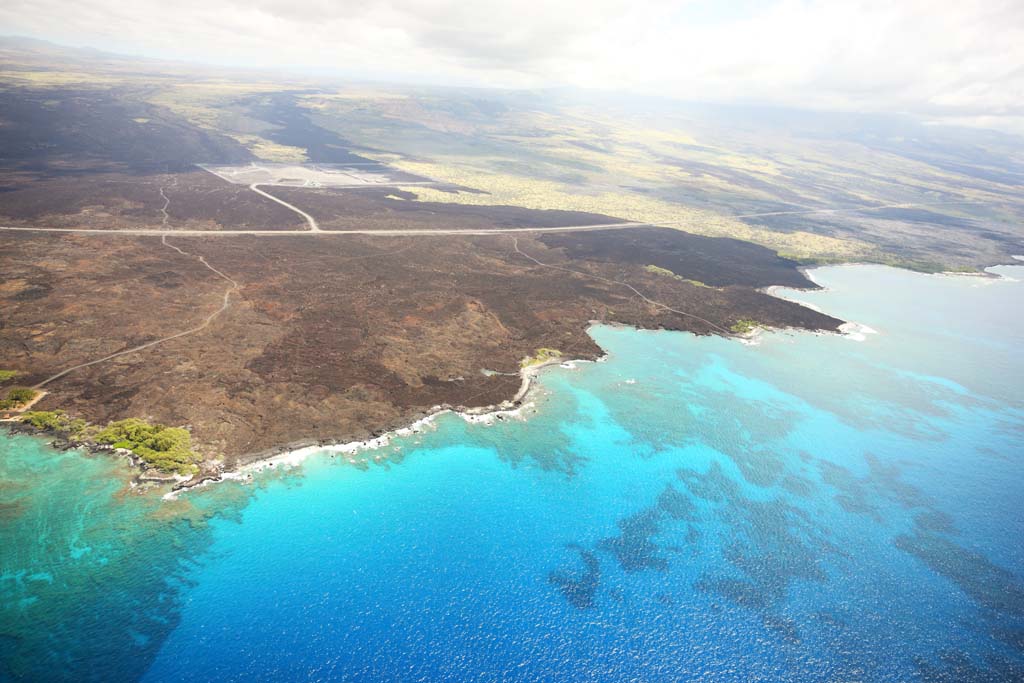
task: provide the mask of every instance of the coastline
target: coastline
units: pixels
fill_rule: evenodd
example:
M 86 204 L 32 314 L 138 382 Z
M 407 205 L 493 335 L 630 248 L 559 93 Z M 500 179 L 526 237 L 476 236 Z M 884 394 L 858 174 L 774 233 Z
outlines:
M 369 438 L 358 440 L 324 439 L 293 442 L 241 456 L 241 463 L 229 468 L 213 463 L 191 477 L 161 473 L 150 470 L 139 470 L 131 486 L 151 485 L 172 487 L 162 497 L 170 500 L 190 489 L 227 480 L 251 480 L 256 472 L 278 467 L 291 468 L 299 465 L 312 455 L 319 453 L 346 457 L 351 465 L 368 466 L 371 461 L 367 458 L 355 459 L 357 453 L 385 448 L 395 439 L 421 433 L 443 414 L 452 413 L 469 423 L 487 425 L 510 419 L 525 419 L 525 412 L 533 406 L 531 398 L 539 376 L 545 369 L 556 365 L 570 368 L 581 362 L 601 362 L 609 357 L 602 349 L 601 355 L 593 359 L 573 358 L 554 358 L 520 368 L 521 383 L 515 396 L 500 403 L 471 408 L 461 408 L 446 404 L 436 405 L 399 425 L 376 432 Z M 93 443 L 76 441 L 61 433 L 33 430 L 14 419 L 3 421 L 10 433 L 27 434 L 49 439 L 51 446 L 59 450 L 81 448 L 90 452 L 125 456 L 136 467 L 140 467 L 140 460 L 129 451 Z M 815 277 L 816 269 L 880 264 L 830 264 L 819 266 L 800 266 L 801 270 L 813 287 L 798 288 L 775 285 L 760 289 L 763 293 L 821 312 L 820 308 L 812 304 L 782 295 L 782 290 L 812 291 L 827 290 Z M 879 334 L 876 329 L 848 320 L 833 330 L 799 330 L 816 334 L 835 334 L 857 341 L 865 341 L 868 335 Z M 732 335 L 734 339 L 745 345 L 758 345 L 763 334 L 786 328 L 758 328 L 745 335 Z M 971 274 L 993 280 L 1002 278 L 998 273 Z M 618 325 L 614 322 L 591 320 L 589 324 Z M 378 463 L 385 461 L 385 456 L 379 455 L 371 459 Z M 1024 258 L 1014 257 L 1018 262 L 1009 265 L 1020 266 Z M 959 273 L 932 273 L 932 275 L 963 275 Z
M 833 334 L 860 342 L 866 341 L 868 335 L 874 335 L 880 332 L 867 325 L 853 321 L 844 321 L 835 331 L 825 330 L 819 331 L 812 334 Z M 785 296 L 779 291 L 792 288 L 773 285 L 762 290 L 767 294 L 808 308 L 815 311 L 825 313 L 822 309 L 814 304 Z M 817 285 L 817 291 L 828 291 L 828 288 L 823 286 L 813 278 L 813 274 L 809 270 L 805 275 Z M 824 267 L 842 267 L 848 265 L 859 265 L 857 264 L 842 264 L 837 266 L 820 266 Z M 753 339 L 747 343 L 756 344 L 756 340 Z
M 446 404 L 437 405 L 396 427 L 386 428 L 368 439 L 345 441 L 338 439 L 307 440 L 289 443 L 241 456 L 242 463 L 228 469 L 215 464 L 190 477 L 141 469 L 130 484 L 133 488 L 140 485 L 172 486 L 161 498 L 173 501 L 182 493 L 191 489 L 225 481 L 251 481 L 256 473 L 277 467 L 290 468 L 298 466 L 314 454 L 347 456 L 349 463 L 356 466 L 368 466 L 371 462 L 365 458 L 358 460 L 354 457 L 357 453 L 382 449 L 395 439 L 420 433 L 432 425 L 440 416 L 451 413 L 472 424 L 490 425 L 508 419 L 525 419 L 524 411 L 533 406 L 531 399 L 541 373 L 548 368 L 558 366 L 570 369 L 581 363 L 604 362 L 609 354 L 604 350 L 595 358 L 555 358 L 521 367 L 518 373 L 521 377 L 520 387 L 513 397 L 500 403 L 470 408 L 461 408 Z M 49 440 L 51 447 L 60 450 L 82 449 L 92 453 L 125 456 L 135 468 L 141 466 L 141 460 L 130 451 L 89 442 L 78 442 L 61 433 L 35 430 L 14 419 L 4 423 L 10 433 L 26 434 Z M 723 338 L 732 338 L 743 344 L 757 344 L 757 337 L 765 331 L 759 328 L 746 335 L 732 335 Z M 590 325 L 632 326 L 609 321 L 591 320 Z M 814 286 L 800 289 L 810 291 L 821 288 L 808 273 L 815 267 L 807 267 L 807 276 Z M 761 291 L 777 296 L 770 291 L 782 287 L 774 286 Z M 385 460 L 381 455 L 372 459 L 379 464 Z
M 579 363 L 598 362 L 607 359 L 607 352 L 594 359 L 574 358 L 554 358 L 519 368 L 521 382 L 515 396 L 500 403 L 470 408 L 459 408 L 446 404 L 437 405 L 397 427 L 387 429 L 368 439 L 348 441 L 326 439 L 294 442 L 242 456 L 242 463 L 230 469 L 222 469 L 215 465 L 187 478 L 143 468 L 141 459 L 129 450 L 86 441 L 77 441 L 63 432 L 37 429 L 20 421 L 17 414 L 0 422 L 0 426 L 10 435 L 26 435 L 46 440 L 51 448 L 60 451 L 80 449 L 90 454 L 124 456 L 138 471 L 129 483 L 134 488 L 141 485 L 171 486 L 171 490 L 163 494 L 163 500 L 173 500 L 186 490 L 224 481 L 251 480 L 255 473 L 280 466 L 287 468 L 298 466 L 310 456 L 318 453 L 347 456 L 351 465 L 369 464 L 368 460 L 359 461 L 353 457 L 356 453 L 384 448 L 394 439 L 420 433 L 433 424 L 439 416 L 451 413 L 472 424 L 488 425 L 511 419 L 525 419 L 524 411 L 532 406 L 531 397 L 537 385 L 536 381 L 542 371 L 553 366 L 574 367 Z M 39 400 L 45 392 L 41 392 L 32 403 Z M 374 461 L 381 462 L 385 459 L 378 456 Z
M 1021 267 L 1024 257 L 1015 255 L 1011 257 L 1015 261 L 986 266 L 979 272 L 945 271 L 919 274 L 932 277 L 975 278 L 985 281 L 996 281 L 1008 277 L 998 273 L 990 272 L 990 268 L 1003 267 Z M 879 331 L 867 325 L 853 321 L 846 321 L 835 331 L 818 331 L 813 334 L 836 334 L 858 342 L 866 341 L 869 335 L 877 335 Z M 829 264 L 799 267 L 804 276 L 813 283 L 817 291 L 828 291 L 828 287 L 823 286 L 814 276 L 814 271 L 821 268 L 844 268 L 865 266 L 896 267 L 883 264 L 867 262 L 850 262 L 852 263 Z M 822 309 L 814 304 L 786 296 L 780 292 L 784 290 L 814 291 L 798 288 L 774 285 L 758 290 L 769 295 L 824 313 Z M 756 345 L 758 336 L 763 330 L 758 329 L 744 343 Z
M 820 313 L 826 314 L 822 308 L 814 304 L 781 294 L 782 290 L 791 290 L 811 292 L 827 292 L 829 288 L 821 284 L 814 276 L 814 271 L 823 268 L 831 268 L 851 266 L 880 265 L 869 263 L 845 263 L 841 264 L 832 264 L 808 266 L 799 266 L 800 270 L 809 281 L 813 283 L 814 288 L 796 288 L 779 285 L 773 285 L 757 290 L 770 296 L 796 304 Z M 852 321 L 844 321 L 834 330 L 803 331 L 817 335 L 832 334 L 858 341 L 865 341 L 868 334 L 878 334 L 878 331 L 866 325 Z M 749 345 L 756 345 L 760 343 L 759 337 L 765 332 L 765 328 L 757 328 L 743 342 Z
M 368 460 L 357 460 L 354 455 L 361 452 L 379 450 L 389 445 L 394 439 L 418 434 L 431 427 L 441 415 L 454 414 L 470 424 L 492 425 L 496 422 L 512 419 L 526 419 L 524 411 L 534 405 L 530 399 L 537 386 L 537 379 L 543 370 L 556 366 L 572 368 L 579 363 L 600 362 L 608 358 L 606 353 L 594 360 L 557 358 L 530 365 L 520 369 L 521 385 L 514 397 L 498 404 L 462 409 L 447 405 L 434 406 L 424 414 L 403 426 L 391 429 L 369 439 L 352 441 L 326 440 L 288 444 L 254 454 L 243 464 L 232 469 L 206 473 L 174 484 L 171 490 L 161 496 L 165 500 L 174 500 L 181 494 L 191 489 L 225 481 L 251 481 L 256 473 L 279 467 L 287 469 L 299 466 L 309 457 L 317 454 L 346 456 L 351 465 L 369 464 Z M 378 455 L 373 462 L 383 462 L 384 458 Z

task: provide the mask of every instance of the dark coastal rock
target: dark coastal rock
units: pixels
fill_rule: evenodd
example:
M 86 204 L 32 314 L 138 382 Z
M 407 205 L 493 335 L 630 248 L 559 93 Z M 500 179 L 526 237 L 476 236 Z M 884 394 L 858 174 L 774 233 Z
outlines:
M 150 468 L 143 470 L 137 477 L 137 481 L 144 482 L 169 483 L 177 480 L 173 474 L 168 474 L 155 469 Z
M 191 488 L 207 482 L 218 482 L 222 480 L 223 476 L 222 472 L 218 471 L 210 471 L 206 472 L 202 472 L 188 480 L 176 483 L 172 488 L 173 491 L 179 491 Z

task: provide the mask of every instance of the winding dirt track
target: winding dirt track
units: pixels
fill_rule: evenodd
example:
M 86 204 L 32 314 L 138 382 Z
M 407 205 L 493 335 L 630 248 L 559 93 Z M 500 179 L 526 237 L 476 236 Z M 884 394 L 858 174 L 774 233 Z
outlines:
M 221 306 L 215 311 L 206 317 L 201 324 L 190 329 L 111 354 L 95 360 L 73 366 L 47 378 L 32 387 L 38 389 L 76 370 L 94 365 L 122 356 L 140 351 L 162 343 L 194 334 L 208 327 L 218 316 L 229 308 L 231 303 L 230 296 L 240 288 L 239 284 L 221 271 L 210 265 L 203 256 L 193 255 L 166 241 L 166 235 L 160 241 L 166 246 L 187 257 L 195 257 L 207 268 L 221 278 L 227 281 L 230 285 L 224 294 Z
M 168 228 L 170 199 L 164 186 L 158 192 L 165 202 L 160 209 L 162 221 L 160 229 L 131 229 L 115 230 L 60 228 L 29 228 L 0 226 L 0 230 L 15 231 L 61 233 L 112 234 L 142 236 L 160 236 L 162 244 L 184 256 L 197 258 L 205 267 L 229 284 L 220 307 L 205 318 L 198 326 L 90 361 L 67 368 L 37 383 L 33 388 L 38 389 L 77 370 L 150 348 L 157 345 L 197 333 L 205 329 L 231 305 L 231 295 L 240 289 L 240 285 L 230 277 L 210 264 L 203 256 L 189 253 L 167 241 L 168 236 L 186 236 L 203 237 L 233 235 L 278 236 L 349 234 L 400 236 L 483 235 L 498 232 L 551 232 L 573 230 L 626 228 L 644 225 L 640 223 L 599 224 L 584 226 L 571 226 L 547 228 L 509 228 L 473 231 L 463 230 L 391 230 L 387 231 L 357 230 L 339 231 L 321 230 L 315 219 L 304 211 L 258 188 L 256 184 L 251 184 L 251 190 L 299 214 L 309 224 L 309 229 L 304 231 L 255 231 L 237 230 L 227 231 L 173 230 Z
M 161 243 L 186 257 L 195 257 L 208 269 L 230 284 L 223 296 L 222 306 L 205 318 L 199 326 L 140 345 L 111 354 L 102 358 L 73 366 L 47 378 L 32 387 L 39 390 L 47 384 L 79 369 L 104 362 L 125 355 L 137 352 L 168 341 L 190 335 L 200 331 L 209 326 L 212 321 L 230 307 L 230 296 L 240 288 L 239 284 L 224 273 L 207 262 L 205 257 L 191 254 L 174 245 L 167 242 L 167 233 L 174 233 L 168 230 L 162 235 Z M 160 196 L 166 201 L 160 210 L 163 215 L 162 225 L 166 228 L 169 218 L 168 210 L 170 203 L 170 199 L 166 193 L 163 186 L 159 189 Z
M 0 230 L 33 232 L 136 235 L 134 236 L 161 236 L 161 243 L 184 256 L 197 258 L 205 267 L 229 284 L 219 308 L 206 317 L 199 326 L 68 368 L 36 384 L 34 388 L 38 389 L 74 371 L 146 349 L 162 343 L 194 334 L 205 329 L 231 305 L 231 295 L 241 288 L 237 282 L 207 262 L 204 256 L 191 254 L 168 242 L 167 236 L 199 236 L 204 237 L 246 235 L 262 236 L 335 235 L 426 236 L 459 235 L 484 235 L 498 233 L 528 233 L 619 229 L 655 225 L 667 227 L 672 223 L 653 224 L 638 222 L 626 222 L 572 226 L 521 228 L 498 228 L 486 230 L 322 230 L 312 216 L 295 206 L 261 189 L 254 182 L 249 189 L 295 212 L 305 220 L 310 229 L 303 231 L 278 231 L 232 230 L 213 231 L 168 229 L 170 200 L 163 186 L 159 191 L 164 203 L 160 210 L 163 216 L 161 229 L 123 229 L 115 230 L 93 229 L 18 227 L 0 226 Z M 732 332 L 704 318 L 651 299 L 628 283 L 543 262 L 520 250 L 517 237 L 513 237 L 513 250 L 539 267 L 549 268 L 627 288 L 642 300 L 653 306 L 699 321 L 727 336 L 735 336 Z M 894 205 L 848 209 L 826 209 L 774 212 L 734 216 L 740 218 L 789 214 L 834 213 L 868 211 L 886 208 L 924 206 L 911 204 Z
M 673 223 L 620 222 L 616 223 L 553 227 L 503 228 L 471 230 L 322 230 L 312 216 L 295 206 L 259 188 L 259 182 L 248 186 L 254 192 L 299 214 L 306 222 L 310 229 L 301 231 L 217 230 L 173 230 L 168 228 L 170 199 L 163 186 L 158 190 L 165 203 L 161 208 L 162 224 L 160 229 L 41 228 L 31 227 L 0 226 L 1 231 L 109 235 L 160 236 L 162 244 L 184 256 L 197 258 L 205 267 L 230 284 L 224 293 L 221 306 L 205 318 L 200 325 L 183 331 L 68 368 L 37 383 L 33 388 L 38 389 L 74 371 L 146 349 L 176 339 L 191 335 L 204 330 L 231 305 L 231 295 L 240 289 L 240 285 L 226 274 L 209 264 L 203 256 L 191 254 L 168 242 L 168 236 L 208 237 L 248 235 L 262 237 L 266 236 L 335 235 L 415 236 L 420 237 L 455 235 L 474 236 L 502 233 L 532 233 L 622 229 L 647 226 L 672 227 Z M 514 252 L 541 267 L 557 270 L 627 288 L 641 299 L 651 305 L 701 322 L 729 337 L 735 336 L 733 332 L 699 316 L 679 310 L 649 298 L 628 283 L 542 262 L 519 249 L 518 237 L 513 237 Z M 908 204 L 839 209 L 815 209 L 740 215 L 733 218 L 746 218 L 792 214 L 837 213 L 849 213 L 892 208 L 924 207 L 931 204 Z M 976 202 L 946 202 L 943 204 L 967 204 Z
M 679 310 L 649 298 L 634 287 L 628 283 L 599 276 L 559 266 L 544 263 L 524 252 L 519 247 L 517 238 L 513 238 L 513 247 L 515 252 L 539 266 L 570 273 L 590 278 L 610 284 L 618 285 L 627 288 L 644 301 L 659 308 L 702 322 L 730 337 L 735 336 L 733 332 L 699 316 Z

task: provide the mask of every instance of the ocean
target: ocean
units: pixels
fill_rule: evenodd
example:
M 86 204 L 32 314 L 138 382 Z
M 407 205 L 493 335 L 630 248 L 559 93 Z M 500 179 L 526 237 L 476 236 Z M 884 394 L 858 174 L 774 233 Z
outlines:
M 544 370 L 526 418 L 479 425 L 445 414 L 430 427 L 349 462 L 347 455 L 313 454 L 301 466 L 257 473 L 252 483 L 226 482 L 189 492 L 172 502 L 130 491 L 126 466 L 106 456 L 55 452 L 36 437 L 0 435 L 0 680 L 122 681 L 1023 681 L 1024 677 L 1024 267 L 995 267 L 1002 279 L 924 275 L 878 266 L 841 266 L 813 270 L 823 290 L 777 292 L 865 326 L 858 337 L 781 331 L 760 334 L 755 343 L 600 325 L 590 329 L 608 359 Z

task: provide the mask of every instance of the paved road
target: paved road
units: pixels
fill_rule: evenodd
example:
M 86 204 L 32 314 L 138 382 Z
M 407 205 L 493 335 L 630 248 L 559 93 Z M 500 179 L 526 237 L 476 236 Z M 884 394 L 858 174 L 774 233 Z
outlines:
M 249 186 L 249 189 L 293 211 L 303 217 L 309 226 L 310 232 L 321 232 L 317 222 L 312 216 L 293 205 L 263 190 L 259 189 L 258 183 L 254 183 Z
M 294 211 L 304 218 L 310 227 L 306 231 L 284 230 L 205 230 L 54 228 L 7 226 L 0 226 L 0 231 L 14 231 L 91 234 L 118 234 L 148 236 L 222 236 L 249 235 L 265 237 L 284 237 L 302 235 L 356 235 L 407 236 L 469 235 L 474 236 L 501 233 L 558 232 L 645 227 L 675 227 L 688 224 L 692 221 L 638 222 L 626 222 L 569 226 L 477 229 L 457 230 L 452 229 L 430 230 L 322 230 L 314 218 L 304 211 L 252 185 L 250 189 Z M 982 202 L 970 201 L 931 203 L 905 203 L 853 208 L 817 209 L 746 214 L 729 216 L 736 219 L 785 215 L 826 214 L 869 212 L 891 208 L 925 208 L 933 206 L 977 204 Z
M 527 233 L 622 229 L 648 226 L 671 227 L 673 223 L 624 222 L 570 226 L 519 228 L 501 228 L 472 230 L 322 230 L 314 218 L 297 207 L 262 190 L 254 183 L 248 187 L 255 192 L 299 214 L 310 227 L 304 231 L 210 230 L 167 230 L 170 200 L 162 186 L 159 194 L 165 201 L 161 211 L 163 217 L 161 229 L 127 229 L 49 228 L 0 226 L 0 231 L 110 235 L 160 236 L 163 244 L 182 255 L 196 258 L 207 268 L 229 284 L 223 296 L 221 306 L 196 327 L 91 361 L 70 367 L 36 384 L 34 388 L 38 389 L 76 370 L 97 364 L 201 331 L 230 306 L 231 295 L 239 289 L 238 283 L 224 273 L 210 265 L 204 257 L 189 253 L 167 242 L 168 237 L 178 236 L 205 237 L 245 235 L 290 237 L 314 235 L 354 235 L 403 236 L 486 235 L 500 233 Z M 702 322 L 728 336 L 735 336 L 732 332 L 704 318 L 650 299 L 629 283 L 606 278 L 589 273 L 542 262 L 519 249 L 518 238 L 513 238 L 514 251 L 538 266 L 565 272 L 628 288 L 638 297 L 652 305 Z M 732 216 L 736 218 L 799 214 L 861 212 L 890 208 L 909 208 L 930 205 L 905 203 L 871 207 L 785 211 Z M 978 203 L 965 201 L 944 204 L 963 204 Z
M 0 226 L 0 230 L 16 232 L 38 232 L 103 235 L 168 236 L 203 236 L 207 237 L 249 235 L 265 237 L 285 237 L 335 235 L 425 236 L 450 235 L 482 235 L 506 233 L 559 232 L 586 230 L 617 229 L 649 226 L 653 224 L 640 222 L 622 222 L 616 223 L 571 226 L 474 229 L 458 230 L 452 229 L 430 230 L 326 230 L 322 229 L 297 231 L 293 230 L 196 230 L 128 229 L 50 228 L 6 226 Z

